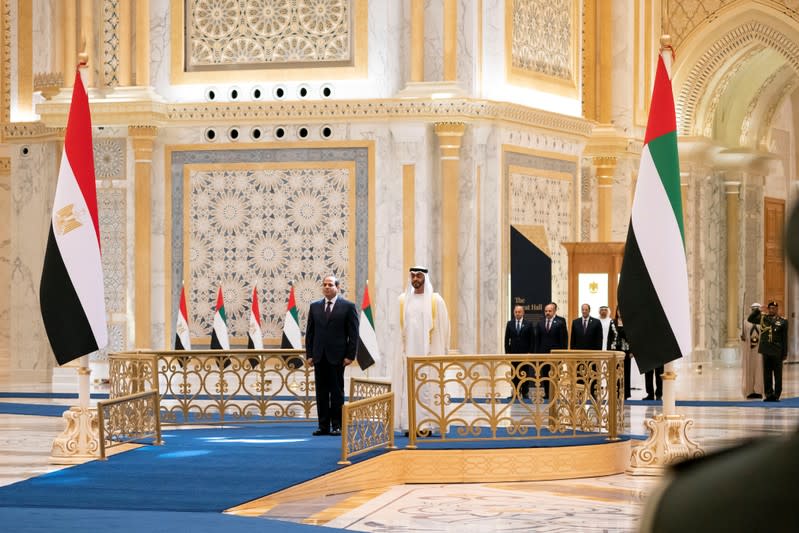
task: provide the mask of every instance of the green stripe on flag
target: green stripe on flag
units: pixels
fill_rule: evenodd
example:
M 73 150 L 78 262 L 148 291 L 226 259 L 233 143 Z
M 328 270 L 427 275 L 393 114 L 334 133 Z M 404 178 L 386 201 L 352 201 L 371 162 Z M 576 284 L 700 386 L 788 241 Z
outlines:
M 371 306 L 364 309 L 363 308 L 363 312 L 372 327 L 373 328 L 374 328 L 374 324 L 372 315 Z
M 652 158 L 670 203 L 679 228 L 684 247 L 685 242 L 680 181 L 679 161 L 677 145 L 677 132 L 673 131 L 651 140 L 648 145 Z

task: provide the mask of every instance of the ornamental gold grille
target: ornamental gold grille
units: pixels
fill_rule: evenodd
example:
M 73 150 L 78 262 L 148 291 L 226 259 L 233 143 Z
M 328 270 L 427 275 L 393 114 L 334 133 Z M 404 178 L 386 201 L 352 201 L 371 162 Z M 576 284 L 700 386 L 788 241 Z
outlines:
M 350 0 L 185 0 L 186 71 L 327 66 L 344 66 L 352 64 L 352 8 Z

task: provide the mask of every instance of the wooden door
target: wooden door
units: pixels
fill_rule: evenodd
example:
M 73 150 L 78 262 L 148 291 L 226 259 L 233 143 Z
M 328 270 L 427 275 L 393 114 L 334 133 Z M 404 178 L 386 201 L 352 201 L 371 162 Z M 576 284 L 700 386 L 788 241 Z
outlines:
M 763 305 L 773 300 L 778 301 L 780 314 L 787 317 L 788 311 L 785 307 L 785 255 L 784 248 L 785 200 L 764 197 L 764 211 L 765 215 L 764 228 L 764 300 Z

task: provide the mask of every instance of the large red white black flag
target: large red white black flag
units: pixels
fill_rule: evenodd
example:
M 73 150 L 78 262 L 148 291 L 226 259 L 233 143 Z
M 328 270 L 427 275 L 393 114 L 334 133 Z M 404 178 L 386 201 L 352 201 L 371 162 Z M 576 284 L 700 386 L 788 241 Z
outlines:
M 58 363 L 63 364 L 104 347 L 108 344 L 102 268 L 90 114 L 88 98 L 79 73 L 76 73 L 54 203 L 40 287 L 40 306 L 47 335 Z

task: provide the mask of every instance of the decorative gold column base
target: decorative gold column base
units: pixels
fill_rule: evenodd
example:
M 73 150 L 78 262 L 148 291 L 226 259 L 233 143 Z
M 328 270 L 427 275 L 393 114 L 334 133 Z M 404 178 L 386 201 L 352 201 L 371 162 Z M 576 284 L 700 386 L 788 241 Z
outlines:
M 53 464 L 77 464 L 100 458 L 99 442 L 98 419 L 96 409 L 73 406 L 62 414 L 67 427 L 54 440 L 49 461 Z
M 682 415 L 669 415 L 657 414 L 654 418 L 645 420 L 644 424 L 649 432 L 649 437 L 644 443 L 632 449 L 630 464 L 625 473 L 632 475 L 662 475 L 665 467 L 680 460 L 703 456 L 705 452 L 699 445 L 688 437 L 687 431 L 694 423 L 692 419 L 687 419 Z

